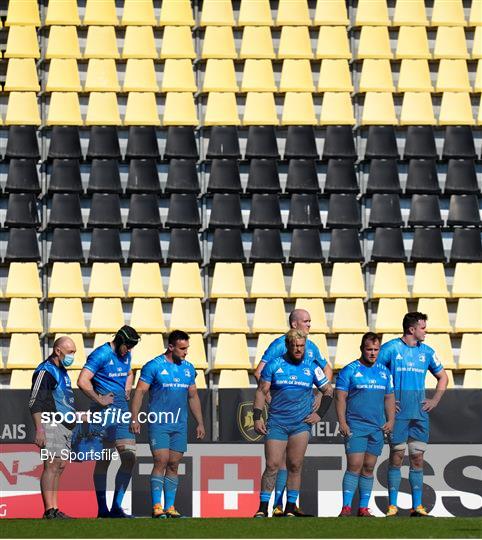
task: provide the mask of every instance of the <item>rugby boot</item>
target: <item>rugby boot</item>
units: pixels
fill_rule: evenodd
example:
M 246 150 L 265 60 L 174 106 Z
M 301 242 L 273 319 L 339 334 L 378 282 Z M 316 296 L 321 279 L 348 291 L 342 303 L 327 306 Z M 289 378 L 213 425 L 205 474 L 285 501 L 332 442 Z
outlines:
M 425 508 L 421 505 L 420 505 L 413 509 L 412 509 L 410 513 L 410 517 L 433 517 L 431 516 L 430 516 Z
M 284 512 L 282 506 L 278 505 L 280 506 L 276 506 L 273 510 L 272 517 L 282 517 L 284 516 Z
M 341 511 L 338 517 L 350 517 L 352 514 L 352 510 L 350 506 L 346 505 L 344 506 L 343 506 Z
M 360 507 L 358 511 L 358 517 L 366 517 L 373 518 L 375 517 L 371 512 L 368 507 Z
M 165 512 L 161 504 L 155 504 L 152 511 L 152 518 L 155 518 L 164 519 L 167 517 Z
M 166 517 L 169 518 L 181 518 L 183 517 L 180 512 L 177 511 L 173 505 L 166 510 L 165 511 Z
M 389 505 L 385 516 L 388 517 L 394 517 L 398 515 L 398 507 L 394 505 Z

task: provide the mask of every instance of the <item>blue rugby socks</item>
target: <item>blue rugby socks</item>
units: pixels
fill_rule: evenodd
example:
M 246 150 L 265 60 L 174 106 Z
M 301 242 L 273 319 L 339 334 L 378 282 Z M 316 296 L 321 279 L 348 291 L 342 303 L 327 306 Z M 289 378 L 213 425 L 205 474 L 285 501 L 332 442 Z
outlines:
M 392 506 L 397 506 L 398 495 L 401 479 L 401 471 L 399 467 L 389 467 L 388 472 L 388 483 L 389 505 Z
M 287 469 L 280 469 L 277 474 L 275 488 L 275 494 L 274 509 L 278 506 L 283 506 L 283 497 L 286 486 L 287 474 Z
M 164 476 L 160 476 L 152 474 L 150 478 L 151 492 L 152 502 L 152 506 L 155 506 L 157 504 L 161 504 L 161 499 L 163 492 L 164 480 Z
M 362 508 L 366 508 L 369 506 L 369 502 L 373 486 L 374 478 L 373 476 L 368 477 L 361 474 L 359 478 L 359 494 L 360 498 L 359 507 Z
M 423 482 L 423 469 L 409 469 L 409 481 L 411 486 L 412 496 L 412 508 L 415 509 L 422 504 Z
M 174 503 L 177 491 L 178 485 L 178 476 L 172 477 L 164 476 L 164 502 L 165 500 L 164 506 L 165 510 L 169 509 L 170 507 L 174 506 Z
M 359 479 L 359 475 L 351 472 L 347 470 L 344 475 L 342 484 L 343 494 L 343 506 L 347 506 L 351 507 L 353 498 L 355 492 L 358 487 Z

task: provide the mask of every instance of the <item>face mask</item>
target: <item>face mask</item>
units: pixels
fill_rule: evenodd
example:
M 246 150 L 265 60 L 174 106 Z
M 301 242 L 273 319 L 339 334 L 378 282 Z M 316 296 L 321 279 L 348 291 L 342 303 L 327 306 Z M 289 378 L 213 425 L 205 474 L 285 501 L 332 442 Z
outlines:
M 72 365 L 74 361 L 74 355 L 72 354 L 68 354 L 64 356 L 64 357 L 61 361 L 62 365 L 66 368 Z

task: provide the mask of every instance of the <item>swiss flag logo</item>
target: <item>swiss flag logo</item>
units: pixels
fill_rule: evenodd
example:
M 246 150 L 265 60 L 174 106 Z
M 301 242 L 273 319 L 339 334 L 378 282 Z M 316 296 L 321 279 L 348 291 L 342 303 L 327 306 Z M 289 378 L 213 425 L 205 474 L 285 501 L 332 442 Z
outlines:
M 202 456 L 201 461 L 201 517 L 252 517 L 258 508 L 259 502 L 259 497 L 261 470 L 261 457 L 257 456 Z

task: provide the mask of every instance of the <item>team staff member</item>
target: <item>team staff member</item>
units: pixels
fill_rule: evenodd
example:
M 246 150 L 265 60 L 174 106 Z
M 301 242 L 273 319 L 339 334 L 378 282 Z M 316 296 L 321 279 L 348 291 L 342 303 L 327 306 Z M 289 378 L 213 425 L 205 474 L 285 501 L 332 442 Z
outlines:
M 285 463 L 284 459 L 285 453 L 288 472 L 287 483 L 287 503 L 283 514 L 290 517 L 304 516 L 296 507 L 296 502 L 299 495 L 302 464 L 313 424 L 319 422 L 330 406 L 332 399 L 332 387 L 320 367 L 304 362 L 305 356 L 306 334 L 298 330 L 292 329 L 285 335 L 287 353 L 267 363 L 262 372 L 254 402 L 254 427 L 257 432 L 266 436 L 265 445 L 266 467 L 262 477 L 259 509 L 254 517 L 268 517 L 268 502 L 275 485 L 276 476 L 281 465 Z M 317 387 L 324 396 L 317 412 L 313 412 L 313 384 Z M 271 398 L 267 428 L 261 416 L 267 396 L 271 391 Z
M 189 335 L 183 331 L 175 330 L 169 334 L 167 350 L 144 365 L 136 389 L 132 403 L 132 415 L 131 432 L 140 434 L 139 413 L 145 393 L 149 392 L 149 413 L 156 417 L 149 422 L 149 440 L 154 463 L 151 475 L 152 518 L 177 518 L 182 517 L 174 505 L 178 484 L 178 467 L 184 453 L 187 449 L 188 405 L 197 422 L 197 439 L 203 439 L 205 435 L 201 406 L 195 383 L 196 372 L 193 365 L 185 359 L 189 349 Z M 160 502 L 164 492 L 164 507 Z
M 58 492 L 59 480 L 65 468 L 66 462 L 61 456 L 70 453 L 72 432 L 76 422 L 70 423 L 65 422 L 58 424 L 42 423 L 41 417 L 43 412 L 56 413 L 75 413 L 74 398 L 70 378 L 66 368 L 73 364 L 76 347 L 73 341 L 69 337 L 63 336 L 54 341 L 52 354 L 35 369 L 32 379 L 32 385 L 29 403 L 29 408 L 36 428 L 35 443 L 40 449 L 48 450 L 48 459 L 44 459 L 44 467 L 40 480 L 40 485 L 44 508 L 43 519 L 65 519 L 69 517 L 58 509 Z
M 448 377 L 433 349 L 423 343 L 426 335 L 427 315 L 419 312 L 409 312 L 402 318 L 403 336 L 389 341 L 382 346 L 378 358 L 378 363 L 384 365 L 390 370 L 393 377 L 397 410 L 391 443 L 390 464 L 388 472 L 389 506 L 387 513 L 387 518 L 398 514 L 397 500 L 401 476 L 400 468 L 402 464 L 407 443 L 410 463 L 409 478 L 412 494 L 411 517 L 425 517 L 429 515 L 422 504 L 423 478 L 423 458 L 429 438 L 429 412 L 437 406 L 448 384 Z M 437 380 L 435 393 L 432 399 L 425 399 L 425 380 L 428 369 Z
M 92 351 L 87 360 L 79 376 L 78 386 L 94 403 L 92 410 L 97 411 L 103 411 L 107 420 L 113 416 L 108 413 L 113 409 L 119 409 L 123 412 L 128 412 L 128 402 L 133 380 L 133 373 L 131 369 L 131 351 L 139 341 L 140 337 L 134 328 L 126 325 L 117 331 L 112 342 L 108 342 Z M 121 464 L 115 479 L 115 489 L 112 507 L 109 512 L 106 502 L 106 480 L 110 459 L 97 460 L 94 471 L 94 481 L 98 506 L 98 517 L 124 518 L 129 517 L 122 509 L 122 500 L 130 481 L 136 457 L 135 438 L 129 430 L 129 423 L 114 423 L 110 421 L 105 429 L 104 440 L 104 448 L 111 448 L 115 446 L 120 456 Z
M 360 349 L 361 357 L 343 368 L 336 378 L 336 409 L 341 433 L 345 438 L 345 446 L 347 457 L 347 468 L 343 480 L 343 507 L 339 517 L 350 516 L 353 496 L 358 486 L 360 497 L 358 517 L 374 517 L 368 508 L 373 484 L 373 471 L 378 457 L 382 451 L 384 443 L 384 434 L 390 434 L 393 429 L 395 414 L 395 400 L 391 374 L 385 366 L 376 362 L 380 348 L 380 338 L 376 333 L 368 332 L 362 338 Z

